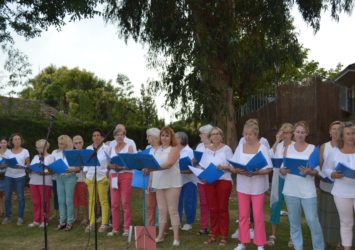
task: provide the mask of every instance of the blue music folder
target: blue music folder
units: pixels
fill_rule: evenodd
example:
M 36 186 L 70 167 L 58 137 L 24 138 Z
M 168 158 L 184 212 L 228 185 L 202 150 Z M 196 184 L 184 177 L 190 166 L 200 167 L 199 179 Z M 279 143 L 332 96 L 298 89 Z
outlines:
M 302 174 L 299 169 L 299 167 L 307 167 L 308 161 L 308 160 L 303 159 L 285 158 L 284 159 L 284 165 L 286 168 L 291 170 L 290 173 L 291 174 L 303 177 L 306 177 L 306 174 Z
M 192 164 L 192 162 L 190 158 L 186 156 L 187 157 L 180 158 L 179 161 L 179 165 L 180 171 L 189 170 L 188 166 L 191 166 Z
M 78 166 L 82 167 L 87 166 L 100 166 L 100 163 L 94 150 L 88 149 L 81 149 L 79 150 L 64 150 L 64 154 L 66 158 L 69 165 L 70 166 Z
M 139 170 L 134 170 L 133 173 L 132 182 L 131 186 L 135 188 L 140 188 L 146 190 L 148 189 L 149 181 L 149 175 L 143 175 L 143 172 Z
M 117 156 L 112 157 L 110 161 L 112 163 L 118 166 L 127 167 L 126 164 L 120 155 L 115 155 Z
M 203 153 L 204 152 L 197 151 L 193 151 L 194 157 L 196 161 L 196 163 L 199 163 L 201 160 Z
M 280 168 L 283 162 L 283 158 L 271 158 L 272 163 L 274 168 Z
M 254 155 L 252 159 L 248 162 L 246 166 L 249 172 L 254 172 L 263 168 L 267 166 L 268 164 L 268 163 L 263 154 L 260 150 L 258 153 Z
M 8 166 L 8 167 L 13 168 L 17 168 L 18 164 L 18 162 L 16 158 L 15 157 L 13 158 L 3 158 L 5 162 Z
M 338 172 L 342 173 L 344 176 L 345 177 L 355 179 L 355 170 L 351 169 L 344 164 L 340 163 L 339 162 L 335 169 Z
M 204 181 L 208 183 L 209 184 L 211 184 L 218 180 L 224 173 L 224 171 L 220 170 L 219 171 L 213 163 L 210 163 L 206 169 L 200 169 L 195 167 L 189 166 L 189 169 L 202 181 Z
M 65 172 L 68 168 L 68 167 L 64 162 L 62 159 L 59 159 L 55 161 L 49 165 L 48 166 L 49 169 L 53 171 L 53 172 L 57 174 L 61 174 Z
M 236 162 L 230 161 L 232 160 L 228 160 L 229 163 L 235 168 L 239 168 L 244 170 L 247 171 L 246 165 L 241 164 Z
M 124 163 L 125 162 L 128 169 L 144 169 L 142 168 L 157 169 L 157 170 L 161 169 L 159 164 L 156 160 L 154 156 L 150 154 L 128 153 L 123 153 L 118 155 L 123 159 Z
M 309 166 L 312 170 L 313 169 L 320 165 L 320 149 L 318 145 L 311 154 L 309 158 Z
M 36 164 L 29 165 L 28 168 L 32 171 L 36 173 L 43 173 L 43 169 L 44 170 L 39 163 L 34 163 Z
M 149 154 L 150 151 L 152 147 L 149 147 L 143 150 L 138 152 L 140 154 Z

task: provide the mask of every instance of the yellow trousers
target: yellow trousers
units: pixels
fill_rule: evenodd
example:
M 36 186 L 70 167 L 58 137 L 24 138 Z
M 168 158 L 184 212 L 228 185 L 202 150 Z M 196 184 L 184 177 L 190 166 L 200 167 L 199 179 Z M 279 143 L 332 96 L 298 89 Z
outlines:
M 96 186 L 97 198 L 98 196 L 101 207 L 102 219 L 102 223 L 103 225 L 108 224 L 109 218 L 109 210 L 108 197 L 108 193 L 109 183 L 108 178 L 105 177 L 105 178 L 99 181 L 97 181 Z M 91 225 L 95 224 L 95 220 L 94 207 L 95 206 L 94 193 L 95 189 L 94 188 L 94 180 L 95 179 L 91 180 L 86 179 L 85 182 L 87 184 L 89 195 L 89 205 L 88 203 L 89 211 L 89 215 L 90 225 Z

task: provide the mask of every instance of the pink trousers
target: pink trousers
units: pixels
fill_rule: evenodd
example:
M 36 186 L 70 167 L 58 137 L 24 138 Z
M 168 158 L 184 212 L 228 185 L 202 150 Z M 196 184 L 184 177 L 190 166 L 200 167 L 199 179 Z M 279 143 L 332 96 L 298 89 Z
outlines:
M 122 201 L 123 217 L 123 230 L 128 231 L 131 224 L 131 208 L 132 186 L 131 187 L 132 179 L 132 173 L 126 172 L 121 174 L 117 173 L 110 174 L 110 187 L 111 203 L 111 207 L 112 223 L 113 231 L 118 231 L 120 222 L 120 207 Z M 118 177 L 118 189 L 112 187 L 112 178 Z
M 263 194 L 255 195 L 246 194 L 238 192 L 237 195 L 238 200 L 239 222 L 239 239 L 241 243 L 246 244 L 250 242 L 249 222 L 250 214 L 250 202 L 252 202 L 253 213 L 254 221 L 254 238 L 253 243 L 258 246 L 263 246 L 266 242 L 266 235 L 264 217 L 264 202 L 265 196 L 263 192 Z
M 47 223 L 50 211 L 51 192 L 52 188 L 51 186 L 35 185 L 30 185 L 30 191 L 32 200 L 33 208 L 33 222 L 35 222 L 39 223 L 44 222 L 44 213 L 43 206 L 44 208 L 43 192 L 45 195 L 46 207 L 47 219 Z

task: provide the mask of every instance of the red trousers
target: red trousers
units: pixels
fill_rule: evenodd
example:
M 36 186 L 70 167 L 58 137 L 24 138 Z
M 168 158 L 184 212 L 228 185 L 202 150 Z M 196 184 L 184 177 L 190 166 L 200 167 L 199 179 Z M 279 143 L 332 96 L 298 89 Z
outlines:
M 51 186 L 35 185 L 30 185 L 30 191 L 32 200 L 33 208 L 33 222 L 35 222 L 39 223 L 44 222 L 44 216 L 43 209 L 44 205 L 43 194 L 44 192 L 46 204 L 47 221 L 48 223 L 48 219 L 50 211 L 50 206 L 51 192 L 52 188 Z
M 231 193 L 232 187 L 232 181 L 224 180 L 218 180 L 212 184 L 205 184 L 206 196 L 210 215 L 211 235 L 215 237 L 220 236 L 223 238 L 227 238 L 229 229 L 229 198 Z
M 88 191 L 87 186 L 85 182 L 77 182 L 75 187 L 74 194 L 74 201 L 73 199 L 74 208 L 83 207 L 87 208 L 88 206 Z

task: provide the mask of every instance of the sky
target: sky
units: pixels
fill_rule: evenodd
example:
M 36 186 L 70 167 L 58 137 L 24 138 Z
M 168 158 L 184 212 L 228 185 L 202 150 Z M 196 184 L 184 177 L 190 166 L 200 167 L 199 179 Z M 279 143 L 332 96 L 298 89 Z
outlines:
M 135 94 L 139 94 L 140 85 L 146 83 L 150 79 L 159 79 L 159 74 L 153 69 L 147 68 L 147 47 L 130 40 L 126 43 L 118 36 L 117 29 L 111 24 L 105 24 L 102 18 L 98 18 L 67 24 L 59 31 L 52 28 L 42 33 L 40 37 L 28 40 L 15 35 L 15 46 L 27 55 L 32 66 L 34 76 L 46 67 L 52 64 L 58 67 L 65 66 L 70 68 L 75 67 L 93 72 L 102 79 L 115 81 L 117 73 L 126 74 L 135 87 Z M 309 59 L 317 61 L 326 69 L 335 68 L 339 62 L 345 67 L 355 61 L 355 31 L 354 27 L 355 21 L 355 15 L 341 14 L 339 23 L 331 19 L 329 12 L 322 15 L 320 29 L 317 33 L 304 22 L 298 11 L 294 8 L 292 13 L 299 40 L 309 51 Z M 162 96 L 156 98 L 159 117 L 163 118 L 168 122 L 174 119 L 172 112 L 162 108 L 164 101 Z M 0 70 L 4 62 L 4 55 L 0 53 Z

